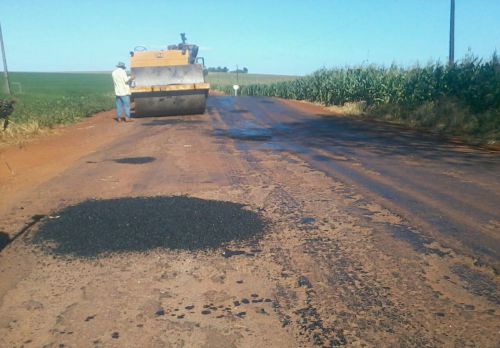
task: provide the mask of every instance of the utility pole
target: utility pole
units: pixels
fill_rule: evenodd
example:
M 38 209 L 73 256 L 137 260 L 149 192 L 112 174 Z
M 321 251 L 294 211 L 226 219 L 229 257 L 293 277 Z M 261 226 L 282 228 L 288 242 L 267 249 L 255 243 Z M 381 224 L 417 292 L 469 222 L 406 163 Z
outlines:
M 10 82 L 8 73 L 7 62 L 6 58 L 4 45 L 2 32 L 1 23 L 0 26 L 0 45 L 2 52 L 3 63 L 4 69 L 5 80 L 7 93 L 10 95 L 12 95 L 10 86 Z
M 455 0 L 451 0 L 450 9 L 450 28 L 449 49 L 449 65 L 453 65 L 454 63 L 454 54 L 455 28 Z

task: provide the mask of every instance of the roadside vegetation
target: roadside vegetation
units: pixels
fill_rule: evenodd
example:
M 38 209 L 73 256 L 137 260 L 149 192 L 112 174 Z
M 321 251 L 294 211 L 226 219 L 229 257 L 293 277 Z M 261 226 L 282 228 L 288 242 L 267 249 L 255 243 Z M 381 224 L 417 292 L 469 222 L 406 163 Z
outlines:
M 15 100 L 14 108 L 8 117 L 8 127 L 0 127 L 0 142 L 14 142 L 50 129 L 58 125 L 72 123 L 97 112 L 111 109 L 114 105 L 113 85 L 109 74 L 99 73 L 27 73 L 15 72 L 10 74 L 13 96 L 11 97 L 0 93 L 0 102 L 6 105 Z M 4 80 L 0 78 L 0 85 L 4 86 Z
M 472 56 L 468 56 L 451 66 L 439 63 L 403 68 L 394 65 L 388 68 L 376 66 L 353 67 L 337 69 L 321 69 L 310 75 L 290 81 L 269 83 L 241 84 L 241 95 L 278 97 L 319 103 L 345 113 L 380 119 L 434 131 L 448 135 L 461 136 L 472 142 L 493 144 L 500 142 L 500 59 L 495 53 L 490 60 L 484 61 Z M 213 86 L 227 94 L 234 93 L 231 85 L 221 86 Z

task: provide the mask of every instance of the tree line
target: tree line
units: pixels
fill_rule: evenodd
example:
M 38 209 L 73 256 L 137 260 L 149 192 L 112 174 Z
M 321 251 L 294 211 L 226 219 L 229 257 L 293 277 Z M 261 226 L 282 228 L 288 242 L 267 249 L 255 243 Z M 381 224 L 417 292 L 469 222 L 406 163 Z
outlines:
M 248 73 L 248 69 L 245 67 L 231 71 L 226 67 L 222 67 L 218 66 L 219 67 L 211 67 L 207 68 L 208 73 L 209 72 L 228 73 Z

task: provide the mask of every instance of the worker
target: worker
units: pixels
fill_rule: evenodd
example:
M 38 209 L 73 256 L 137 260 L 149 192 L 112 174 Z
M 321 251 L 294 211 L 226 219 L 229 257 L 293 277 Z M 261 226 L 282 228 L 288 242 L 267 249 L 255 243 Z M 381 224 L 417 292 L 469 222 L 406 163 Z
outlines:
M 116 65 L 116 69 L 112 73 L 116 98 L 116 102 L 117 116 L 116 120 L 121 123 L 122 119 L 122 113 L 124 110 L 125 116 L 123 119 L 126 122 L 131 122 L 133 121 L 130 115 L 130 96 L 131 94 L 129 84 L 134 78 L 131 76 L 127 76 L 125 63 L 120 62 Z

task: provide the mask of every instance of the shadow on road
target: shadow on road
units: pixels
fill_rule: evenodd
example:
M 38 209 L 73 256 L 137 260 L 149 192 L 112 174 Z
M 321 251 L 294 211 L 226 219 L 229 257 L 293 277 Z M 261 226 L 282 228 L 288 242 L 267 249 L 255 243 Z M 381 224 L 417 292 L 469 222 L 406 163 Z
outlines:
M 92 200 L 86 201 L 53 214 L 56 218 L 50 219 L 41 225 L 32 241 L 50 253 L 82 257 L 93 257 L 118 252 L 141 252 L 157 248 L 189 250 L 195 250 L 217 248 L 228 242 L 246 240 L 260 235 L 264 230 L 266 223 L 260 215 L 246 209 L 242 205 L 229 202 L 206 200 L 183 196 L 155 197 L 125 198 L 106 200 Z

